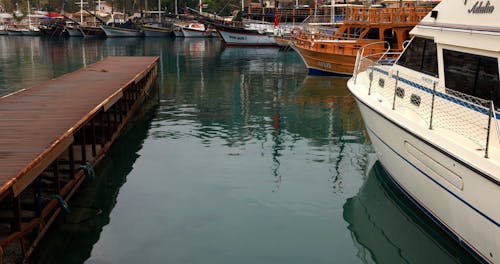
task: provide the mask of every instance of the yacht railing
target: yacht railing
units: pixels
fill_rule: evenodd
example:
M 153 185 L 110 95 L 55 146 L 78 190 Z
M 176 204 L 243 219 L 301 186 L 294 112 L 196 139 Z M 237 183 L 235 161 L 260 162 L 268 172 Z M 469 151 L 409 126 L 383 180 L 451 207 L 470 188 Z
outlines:
M 473 150 L 483 151 L 484 157 L 488 159 L 491 136 L 496 134 L 498 142 L 500 142 L 500 126 L 497 121 L 500 114 L 496 112 L 492 101 L 479 98 L 442 87 L 437 83 L 425 78 L 418 78 L 413 75 L 406 74 L 391 67 L 395 62 L 393 55 L 387 54 L 372 54 L 368 56 L 363 56 L 363 50 L 359 51 L 353 74 L 354 78 L 353 82 L 364 82 L 368 87 L 368 95 L 377 95 L 379 100 L 386 101 L 395 110 L 401 113 L 406 113 L 417 122 L 418 118 L 430 129 L 437 130 L 447 130 L 467 138 L 477 146 Z
M 382 58 L 386 57 L 390 50 L 390 44 L 386 41 L 376 41 L 378 42 L 373 42 L 365 45 L 358 49 L 357 52 L 356 60 L 355 65 L 355 73 L 359 72 L 360 60 L 359 62 L 360 58 L 370 59 L 377 58 L 378 56 L 377 62 L 379 62 Z M 372 53 L 368 55 L 365 55 L 365 50 L 371 46 L 378 45 L 380 46 L 382 43 L 384 46 L 388 46 L 386 50 L 380 53 Z M 357 78 L 357 74 L 354 74 L 354 83 L 356 83 Z

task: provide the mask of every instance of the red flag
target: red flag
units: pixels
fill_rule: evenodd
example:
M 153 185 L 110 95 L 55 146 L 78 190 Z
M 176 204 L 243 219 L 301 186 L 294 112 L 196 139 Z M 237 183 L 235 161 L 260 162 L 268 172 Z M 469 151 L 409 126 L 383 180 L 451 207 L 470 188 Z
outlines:
M 279 24 L 279 11 L 280 10 L 276 9 L 274 23 L 274 27 L 277 27 Z

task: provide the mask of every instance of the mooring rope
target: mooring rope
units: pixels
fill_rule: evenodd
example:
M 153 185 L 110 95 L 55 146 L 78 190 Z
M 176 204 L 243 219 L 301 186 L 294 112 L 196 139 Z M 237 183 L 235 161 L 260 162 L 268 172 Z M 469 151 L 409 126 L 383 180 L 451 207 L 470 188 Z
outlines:
M 65 212 L 69 214 L 71 212 L 68 205 L 64 199 L 58 194 L 54 194 L 52 197 L 58 201 L 58 203 L 59 207 L 65 211 Z
M 86 178 L 91 181 L 92 180 L 95 178 L 95 171 L 92 165 L 88 161 L 87 163 L 78 167 L 78 170 L 83 170 L 85 175 L 86 175 Z

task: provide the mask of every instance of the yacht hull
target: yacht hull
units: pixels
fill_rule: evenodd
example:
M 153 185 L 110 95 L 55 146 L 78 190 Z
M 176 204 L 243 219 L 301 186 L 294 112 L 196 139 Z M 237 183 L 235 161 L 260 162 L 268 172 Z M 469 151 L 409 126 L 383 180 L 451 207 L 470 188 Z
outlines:
M 365 99 L 355 87 L 351 78 L 348 84 L 349 88 L 355 97 L 374 148 L 381 163 L 395 184 L 420 208 L 452 237 L 480 260 L 493 263 L 500 261 L 500 232 L 498 208 L 494 201 L 488 201 L 488 197 L 500 197 L 500 188 L 498 183 L 484 175 L 479 168 L 475 168 L 456 158 L 454 154 L 440 148 L 430 140 L 418 135 L 419 131 L 409 130 L 402 124 L 390 118 L 390 109 L 379 109 L 380 102 L 373 98 Z

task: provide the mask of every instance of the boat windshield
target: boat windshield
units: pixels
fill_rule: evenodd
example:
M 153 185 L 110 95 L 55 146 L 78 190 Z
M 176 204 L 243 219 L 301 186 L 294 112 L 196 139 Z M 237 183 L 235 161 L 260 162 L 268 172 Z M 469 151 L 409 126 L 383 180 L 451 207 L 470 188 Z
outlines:
M 431 39 L 427 39 L 419 37 L 414 37 L 409 45 L 399 59 L 397 64 L 413 70 L 418 71 L 435 77 L 439 76 L 438 75 L 437 48 L 435 42 Z

